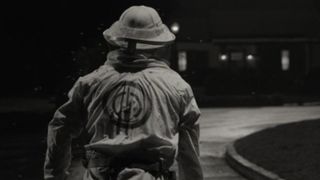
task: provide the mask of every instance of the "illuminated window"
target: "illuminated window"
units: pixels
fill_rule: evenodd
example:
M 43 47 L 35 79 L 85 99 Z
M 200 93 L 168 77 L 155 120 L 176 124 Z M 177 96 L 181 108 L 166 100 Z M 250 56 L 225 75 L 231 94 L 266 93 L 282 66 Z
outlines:
M 284 71 L 288 71 L 290 67 L 290 54 L 289 50 L 282 50 L 281 53 L 281 60 L 282 70 Z
M 186 51 L 180 51 L 178 54 L 178 70 L 181 71 L 186 71 L 187 69 L 187 55 Z

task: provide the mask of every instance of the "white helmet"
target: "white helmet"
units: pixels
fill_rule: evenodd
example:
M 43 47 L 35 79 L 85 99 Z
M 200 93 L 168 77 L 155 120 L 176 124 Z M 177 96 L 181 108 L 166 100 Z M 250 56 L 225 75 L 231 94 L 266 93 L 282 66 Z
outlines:
M 161 47 L 167 44 L 172 43 L 175 39 L 175 34 L 171 33 L 167 26 L 163 24 L 161 19 L 157 11 L 150 7 L 142 6 L 132 6 L 123 12 L 119 20 L 114 23 L 111 27 L 103 32 L 104 37 L 110 44 L 115 45 L 120 47 L 129 48 L 131 41 L 133 45 L 134 44 L 136 49 L 152 49 Z

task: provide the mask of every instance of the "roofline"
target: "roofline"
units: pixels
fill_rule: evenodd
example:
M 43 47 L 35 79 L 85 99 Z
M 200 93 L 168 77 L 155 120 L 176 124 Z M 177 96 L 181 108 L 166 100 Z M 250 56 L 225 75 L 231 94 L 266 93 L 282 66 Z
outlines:
M 267 38 L 263 37 L 261 38 L 218 38 L 212 39 L 212 42 L 215 43 L 315 43 L 320 42 L 320 39 L 318 38 L 301 38 L 297 37 L 293 38 Z

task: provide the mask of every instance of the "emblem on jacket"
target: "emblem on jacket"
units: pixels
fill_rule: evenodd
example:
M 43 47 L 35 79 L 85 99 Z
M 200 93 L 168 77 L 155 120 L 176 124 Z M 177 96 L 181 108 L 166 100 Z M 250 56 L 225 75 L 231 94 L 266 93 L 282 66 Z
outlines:
M 136 128 L 144 124 L 149 117 L 151 112 L 151 104 L 150 97 L 147 96 L 145 91 L 139 84 L 132 82 L 122 82 L 113 88 L 109 94 L 106 99 L 105 110 L 111 121 L 117 128 L 118 134 L 121 128 L 126 130 L 126 133 L 130 129 Z

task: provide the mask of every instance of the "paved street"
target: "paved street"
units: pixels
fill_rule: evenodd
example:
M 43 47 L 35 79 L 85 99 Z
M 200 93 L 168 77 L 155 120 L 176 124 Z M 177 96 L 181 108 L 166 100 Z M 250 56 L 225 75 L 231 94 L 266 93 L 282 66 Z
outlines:
M 245 179 L 231 169 L 224 160 L 224 153 L 227 144 L 234 140 L 268 127 L 274 126 L 279 124 L 303 120 L 319 118 L 320 116 L 320 106 L 289 106 L 287 107 L 269 107 L 247 108 L 212 108 L 202 109 L 201 124 L 201 156 L 205 177 L 206 180 L 243 180 Z
M 273 126 L 278 124 L 308 119 L 320 118 L 320 106 L 293 106 L 289 107 L 271 107 L 249 108 L 207 108 L 201 109 L 202 113 L 201 120 L 201 159 L 206 180 L 246 180 L 232 170 L 226 163 L 223 158 L 227 144 L 234 140 L 267 127 Z M 0 174 L 4 177 L 9 177 L 6 179 L 18 180 L 22 179 L 27 180 L 33 180 L 42 179 L 42 170 L 45 146 L 45 129 L 43 124 L 36 129 L 33 125 L 47 120 L 47 115 L 42 116 L 34 114 L 15 114 L 14 118 L 12 114 L 2 115 L 2 122 L 12 122 L 8 124 L 13 132 L 4 135 L 2 139 L 3 143 L 0 147 L 0 158 L 4 163 L 2 162 Z M 26 123 L 32 120 L 33 124 Z M 16 109 L 23 109 L 20 106 Z M 17 135 L 15 132 L 21 132 Z

